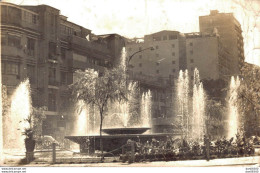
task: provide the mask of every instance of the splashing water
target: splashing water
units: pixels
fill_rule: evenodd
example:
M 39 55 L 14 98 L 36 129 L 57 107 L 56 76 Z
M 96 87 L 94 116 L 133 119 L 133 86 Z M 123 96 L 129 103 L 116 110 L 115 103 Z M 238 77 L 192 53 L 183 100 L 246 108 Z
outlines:
M 200 82 L 199 71 L 195 67 L 194 74 L 193 93 L 193 97 L 192 102 L 193 100 L 192 108 L 193 106 L 192 124 L 191 129 L 192 127 L 191 134 L 192 138 L 196 140 L 202 141 L 205 134 L 205 129 L 206 131 L 205 124 L 205 93 L 204 91 L 202 82 Z
M 83 102 L 85 101 L 79 100 L 76 106 L 76 124 L 73 131 L 73 135 L 82 136 L 86 135 L 90 133 L 90 128 L 89 124 L 90 118 L 89 111 L 90 107 Z
M 120 62 L 119 67 L 120 65 L 123 69 L 125 73 L 126 71 L 127 66 L 126 68 L 127 59 L 126 56 L 127 58 L 127 53 L 125 47 L 123 47 L 121 53 Z
M 115 127 L 127 127 L 135 125 L 137 125 L 137 122 L 132 119 L 134 119 L 136 115 L 134 112 L 134 105 L 137 101 L 136 95 L 138 90 L 137 87 L 137 83 L 135 82 L 130 82 L 128 86 L 129 93 L 128 93 L 127 97 L 127 101 L 116 102 L 112 104 L 110 102 L 109 104 L 108 117 L 106 117 L 106 125 L 104 125 L 108 128 Z
M 239 115 L 237 103 L 238 97 L 238 89 L 240 85 L 240 81 L 238 77 L 235 79 L 232 75 L 229 90 L 228 110 L 228 132 L 227 136 L 228 138 L 235 137 L 235 136 L 238 132 L 239 128 Z
M 180 70 L 177 85 L 177 103 L 178 115 L 180 115 L 182 119 L 181 122 L 182 130 L 186 137 L 188 135 L 189 119 L 189 81 L 188 72 L 186 69 L 184 73 L 182 70 Z
M 142 94 L 141 109 L 142 125 L 142 127 L 151 127 L 151 109 L 152 103 L 151 98 L 152 96 L 150 90 L 149 91 Z
M 194 72 L 193 91 L 192 102 L 189 101 L 189 81 L 188 72 L 186 69 L 184 73 L 182 70 L 180 70 L 178 79 L 177 84 L 177 105 L 178 115 L 181 116 L 181 124 L 183 135 L 190 139 L 197 140 L 202 140 L 205 133 L 205 102 L 206 96 L 203 88 L 203 84 L 200 82 L 199 71 L 195 68 Z M 190 109 L 189 105 L 192 105 L 192 111 L 190 111 Z
M 119 66 L 123 68 L 126 81 L 125 85 L 127 85 L 129 91 L 130 91 L 127 96 L 127 101 L 116 102 L 112 104 L 110 102 L 109 105 L 108 115 L 106 118 L 105 127 L 109 128 L 114 127 L 112 128 L 119 127 L 127 127 L 146 126 L 146 127 L 150 125 L 150 122 L 148 120 L 151 115 L 150 106 L 151 108 L 151 94 L 150 90 L 148 93 L 142 95 L 141 102 L 141 112 L 138 116 L 138 114 L 136 106 L 137 102 L 140 102 L 138 99 L 138 95 L 139 89 L 136 82 L 131 82 L 127 83 L 127 77 L 126 73 L 127 67 L 126 62 L 127 64 L 127 54 L 125 48 L 123 48 L 121 54 Z
M 22 151 L 25 150 L 24 139 L 26 138 L 22 134 L 25 128 L 29 127 L 29 123 L 24 120 L 27 119 L 31 113 L 32 109 L 31 102 L 30 89 L 29 80 L 27 79 L 18 86 L 11 97 L 11 103 L 10 110 L 4 120 L 4 148 L 7 149 L 13 149 Z

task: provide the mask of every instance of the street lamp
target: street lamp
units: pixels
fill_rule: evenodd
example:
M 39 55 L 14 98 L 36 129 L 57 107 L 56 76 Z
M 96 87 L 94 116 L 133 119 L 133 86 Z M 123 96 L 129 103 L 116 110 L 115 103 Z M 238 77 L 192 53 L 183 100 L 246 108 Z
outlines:
M 130 60 L 134 57 L 133 56 L 140 52 L 147 50 L 152 50 L 150 51 L 155 50 L 153 47 L 149 47 L 144 49 L 143 49 L 136 52 L 132 54 L 129 58 L 127 64 L 127 68 L 129 65 Z

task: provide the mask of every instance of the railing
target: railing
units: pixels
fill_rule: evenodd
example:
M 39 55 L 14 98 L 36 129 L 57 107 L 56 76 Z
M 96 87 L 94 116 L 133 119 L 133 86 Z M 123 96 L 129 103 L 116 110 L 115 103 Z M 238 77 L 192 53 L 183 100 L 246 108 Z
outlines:
M 60 83 L 55 79 L 50 78 L 49 81 L 49 85 L 55 86 L 59 86 Z
M 110 54 L 110 50 L 108 49 L 106 44 L 100 44 L 92 41 L 88 41 L 87 39 L 79 37 L 80 36 L 71 35 L 73 36 L 69 36 L 69 40 L 71 41 L 72 45 L 73 47 L 73 45 L 77 45 L 84 48 L 89 48 L 91 50 L 99 51 L 104 53 L 105 54 Z

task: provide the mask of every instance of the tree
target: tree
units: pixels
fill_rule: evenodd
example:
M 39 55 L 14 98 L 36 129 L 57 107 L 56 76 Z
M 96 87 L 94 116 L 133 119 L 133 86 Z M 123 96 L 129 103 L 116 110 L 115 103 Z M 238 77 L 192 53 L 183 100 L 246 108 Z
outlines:
M 109 69 L 111 70 L 105 69 L 103 73 L 99 73 L 91 69 L 87 69 L 84 71 L 79 70 L 75 72 L 75 82 L 69 86 L 72 88 L 72 93 L 76 98 L 76 100 L 83 100 L 87 104 L 94 105 L 98 107 L 100 118 L 100 141 L 101 157 L 101 161 L 103 161 L 103 153 L 102 132 L 102 128 L 105 112 L 107 108 L 109 102 L 122 101 L 127 100 L 128 87 L 126 87 L 126 78 L 125 74 L 124 69 L 119 67 L 120 68 Z
M 242 69 L 241 80 L 239 90 L 239 98 L 238 103 L 244 124 L 244 129 L 247 136 L 259 134 L 259 132 L 260 122 L 259 124 L 260 116 L 260 67 L 251 64 L 245 63 L 244 64 Z

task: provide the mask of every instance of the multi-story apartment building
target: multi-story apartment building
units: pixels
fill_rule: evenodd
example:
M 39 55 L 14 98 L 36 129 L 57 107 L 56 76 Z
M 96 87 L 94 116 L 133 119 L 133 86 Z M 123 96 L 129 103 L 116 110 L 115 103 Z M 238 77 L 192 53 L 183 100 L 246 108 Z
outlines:
M 231 14 L 220 14 L 228 17 L 227 18 L 233 22 L 231 26 L 224 27 L 226 20 L 220 20 L 221 17 L 213 20 L 218 20 L 218 21 L 211 26 L 210 23 L 205 24 L 204 17 L 200 17 L 200 22 L 201 32 L 183 34 L 176 31 L 164 31 L 144 36 L 143 40 L 140 42 L 141 39 L 131 41 L 126 44 L 126 49 L 129 56 L 134 55 L 129 65 L 132 69 L 131 74 L 137 80 L 144 84 L 154 81 L 160 81 L 156 89 L 152 87 L 152 92 L 155 99 L 158 95 L 162 95 L 166 102 L 162 104 L 160 100 L 154 100 L 153 113 L 153 118 L 155 118 L 154 125 L 160 132 L 164 128 L 171 125 L 176 114 L 175 110 L 174 101 L 176 97 L 174 97 L 174 82 L 178 77 L 179 71 L 187 69 L 191 80 L 193 79 L 193 72 L 196 67 L 199 71 L 201 80 L 215 80 L 222 79 L 226 81 L 229 80 L 231 75 L 239 75 L 240 64 L 243 60 L 243 38 L 242 40 L 240 25 Z M 155 119 L 158 117 L 170 117 L 160 120 Z M 214 24 L 219 23 L 220 29 L 214 25 Z M 212 15 L 217 15 L 211 10 Z M 153 46 L 153 50 L 147 49 Z M 138 54 L 134 54 L 139 51 L 141 51 Z
M 230 68 L 232 60 L 232 56 L 227 49 L 223 47 L 218 35 L 214 33 L 209 34 L 200 32 L 198 33 L 185 33 L 186 50 L 186 54 L 187 68 L 190 73 L 191 79 L 193 78 L 193 72 L 196 67 L 199 71 L 201 79 L 211 80 L 211 79 L 215 80 L 220 79 L 228 80 L 231 73 L 231 69 Z
M 26 78 L 29 78 L 32 92 L 32 104 L 37 107 L 42 106 L 47 106 L 49 110 L 45 113 L 47 117 L 43 124 L 43 135 L 51 135 L 62 138 L 66 132 L 71 130 L 68 125 L 69 120 L 71 115 L 66 111 L 69 103 L 70 95 L 68 91 L 68 85 L 73 82 L 73 73 L 78 69 L 92 68 L 96 70 L 101 71 L 114 65 L 121 54 L 121 50 L 124 45 L 124 38 L 116 34 L 100 35 L 100 36 L 92 34 L 91 30 L 87 29 L 68 21 L 66 17 L 61 15 L 59 10 L 46 5 L 32 6 L 21 6 L 8 3 L 0 3 L 1 13 L 1 53 L 2 75 L 2 83 L 7 86 L 9 95 L 11 95 L 13 90 L 18 86 L 18 84 Z
M 188 33 L 184 34 L 174 31 L 161 31 L 161 32 L 144 36 L 144 42 L 139 43 L 131 42 L 126 45 L 129 56 L 130 55 L 139 50 L 151 47 L 153 47 L 154 51 L 143 51 L 138 54 L 130 61 L 130 65 L 132 65 L 133 75 L 141 77 L 147 75 L 153 76 L 153 78 L 163 78 L 169 82 L 177 78 L 180 70 L 188 69 L 190 75 L 193 76 L 193 72 L 195 68 L 198 68 L 202 79 L 215 79 L 224 78 L 229 75 L 230 75 L 231 55 L 227 49 L 222 44 L 217 33 L 206 34 L 208 33 Z
M 204 16 L 200 16 L 199 19 L 200 32 L 207 33 L 217 32 L 220 38 L 220 40 L 224 48 L 229 51 L 230 55 L 232 56 L 231 65 L 231 75 L 239 75 L 241 67 L 244 61 L 244 47 L 242 33 L 241 26 L 240 24 L 234 16 L 233 13 L 220 13 L 216 10 L 210 10 L 210 15 Z
M 143 42 L 138 43 L 134 40 L 129 41 L 126 45 L 127 55 L 130 56 L 136 52 L 140 51 L 138 54 L 134 55 L 129 63 L 129 67 L 131 68 L 130 73 L 131 78 L 140 81 L 141 87 L 145 90 L 149 89 L 151 91 L 153 104 L 152 107 L 152 124 L 154 132 L 169 132 L 173 130 L 172 126 L 173 122 L 173 104 L 174 104 L 172 95 L 174 88 L 174 80 L 178 75 L 179 70 L 184 68 L 186 65 L 186 60 L 181 58 L 185 56 L 184 41 L 183 42 L 184 35 L 182 35 L 178 32 L 174 31 L 163 31 L 144 36 Z

